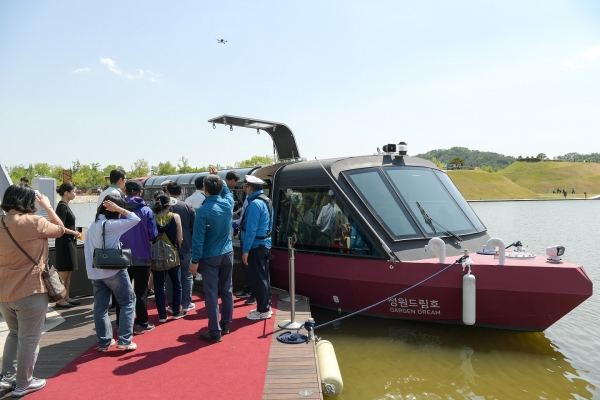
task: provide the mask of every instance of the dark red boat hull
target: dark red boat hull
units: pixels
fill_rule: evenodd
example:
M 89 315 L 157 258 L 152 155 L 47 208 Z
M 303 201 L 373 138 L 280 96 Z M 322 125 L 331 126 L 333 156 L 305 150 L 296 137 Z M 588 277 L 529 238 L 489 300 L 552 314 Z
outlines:
M 506 265 L 501 266 L 490 256 L 472 254 L 472 273 L 476 278 L 476 325 L 505 329 L 536 331 L 545 330 L 592 295 L 592 283 L 582 267 L 566 262 L 555 264 L 550 263 L 542 256 L 529 260 L 506 259 Z M 347 311 L 356 311 L 376 303 L 401 291 L 436 273 L 456 259 L 448 258 L 446 264 L 438 263 L 438 259 L 432 259 L 398 263 L 390 270 L 390 263 L 383 260 L 362 259 L 323 254 L 297 253 L 295 261 L 296 293 L 310 297 L 311 304 Z M 367 314 L 385 317 L 462 324 L 462 265 L 454 265 L 446 271 L 411 290 L 365 312 Z M 288 250 L 274 249 L 271 264 L 271 285 L 288 289 Z

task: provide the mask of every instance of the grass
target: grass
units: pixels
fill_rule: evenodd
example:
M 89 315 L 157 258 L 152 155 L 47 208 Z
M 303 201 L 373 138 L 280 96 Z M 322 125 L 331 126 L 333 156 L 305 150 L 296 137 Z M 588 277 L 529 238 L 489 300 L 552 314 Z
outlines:
M 594 163 L 548 162 L 515 162 L 508 167 L 495 173 L 490 173 L 479 170 L 470 170 L 448 171 L 449 175 L 463 195 L 468 200 L 532 199 L 564 199 L 563 194 L 552 194 L 552 188 L 567 189 L 567 198 L 583 198 L 586 191 L 588 198 L 600 193 L 600 164 Z M 570 193 L 574 187 L 575 195 Z

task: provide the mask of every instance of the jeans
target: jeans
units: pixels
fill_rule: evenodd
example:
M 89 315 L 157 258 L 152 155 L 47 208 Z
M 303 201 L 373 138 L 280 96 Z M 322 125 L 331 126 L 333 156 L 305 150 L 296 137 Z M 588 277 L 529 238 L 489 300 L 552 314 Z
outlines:
M 263 245 L 259 245 L 258 247 L 250 250 L 248 258 L 248 264 L 250 272 L 251 284 L 253 290 L 253 294 L 257 301 L 257 311 L 262 313 L 270 311 L 271 305 L 270 276 L 269 271 L 269 265 L 270 249 Z
M 128 275 L 127 270 L 119 270 L 116 274 L 108 278 L 97 280 L 91 280 L 94 294 L 94 320 L 98 342 L 98 347 L 108 347 L 113 337 L 113 331 L 110 319 L 108 313 L 109 304 L 111 300 L 111 294 L 114 294 L 116 301 L 120 308 L 119 316 L 118 337 L 118 345 L 127 345 L 132 342 L 133 333 L 134 313 L 135 309 L 136 297 Z
M 11 302 L 0 302 L 0 311 L 6 322 L 9 332 L 6 338 L 2 360 L 2 374 L 9 378 L 16 376 L 16 384 L 22 387 L 27 387 L 33 376 L 33 372 L 39 350 L 39 344 L 41 337 L 48 305 L 48 297 L 46 293 L 39 293 Z
M 150 266 L 133 266 L 127 269 L 127 270 L 130 281 L 133 281 L 133 287 L 136 298 L 135 309 L 135 315 L 134 324 L 143 326 L 147 326 L 148 322 L 147 301 L 147 293 L 150 270 Z M 120 317 L 120 308 L 117 303 L 116 310 L 116 324 L 119 325 Z
M 152 271 L 154 279 L 154 283 L 155 299 L 158 312 L 161 317 L 167 315 L 165 301 L 165 292 L 164 288 L 167 274 L 170 279 L 173 292 L 173 298 L 172 309 L 174 313 L 180 312 L 181 298 L 181 284 L 180 275 L 181 267 L 177 266 L 166 271 Z
M 221 323 L 228 324 L 232 322 L 233 306 L 232 281 L 233 257 L 233 251 L 221 255 L 200 260 L 199 266 L 203 279 L 203 284 L 205 295 L 205 305 L 209 319 L 208 327 L 213 337 L 221 337 L 221 328 L 219 322 L 219 314 L 218 295 L 221 294 L 222 305 L 221 312 Z
M 192 290 L 194 281 L 194 277 L 190 274 L 191 258 L 191 252 L 187 253 L 183 253 L 183 257 L 181 260 L 181 294 L 180 303 L 183 310 L 188 308 L 192 301 Z M 168 304 L 172 306 L 173 303 L 172 298 L 173 291 L 169 276 L 167 276 L 167 281 L 166 290 L 167 300 Z

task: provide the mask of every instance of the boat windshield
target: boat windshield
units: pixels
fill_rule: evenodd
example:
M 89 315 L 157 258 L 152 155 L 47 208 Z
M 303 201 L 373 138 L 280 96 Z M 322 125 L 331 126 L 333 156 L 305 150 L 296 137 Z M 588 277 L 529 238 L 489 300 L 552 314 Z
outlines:
M 397 240 L 423 237 L 448 236 L 450 232 L 457 235 L 479 232 L 485 229 L 475 214 L 446 175 L 440 172 L 439 177 L 434 170 L 427 168 L 394 166 L 396 167 L 369 168 L 345 172 L 346 177 L 376 218 L 391 236 Z

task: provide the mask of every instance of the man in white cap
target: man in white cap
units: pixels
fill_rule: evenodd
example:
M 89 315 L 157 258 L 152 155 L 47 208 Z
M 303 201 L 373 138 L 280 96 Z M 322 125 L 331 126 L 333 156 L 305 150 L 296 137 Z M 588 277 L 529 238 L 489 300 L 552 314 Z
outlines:
M 333 190 L 329 190 L 326 196 L 327 203 L 321 210 L 316 222 L 320 230 L 320 235 L 316 242 L 317 246 L 326 247 L 328 248 L 335 235 L 336 231 L 335 210 L 333 204 L 334 193 Z
M 272 317 L 269 266 L 269 260 L 271 252 L 271 233 L 273 221 L 273 213 L 271 200 L 265 195 L 262 189 L 264 182 L 255 176 L 246 176 L 246 189 L 248 204 L 240 225 L 242 248 L 242 263 L 248 266 L 252 290 L 257 302 L 257 309 L 252 311 L 247 315 L 247 319 L 256 320 L 267 319 Z

